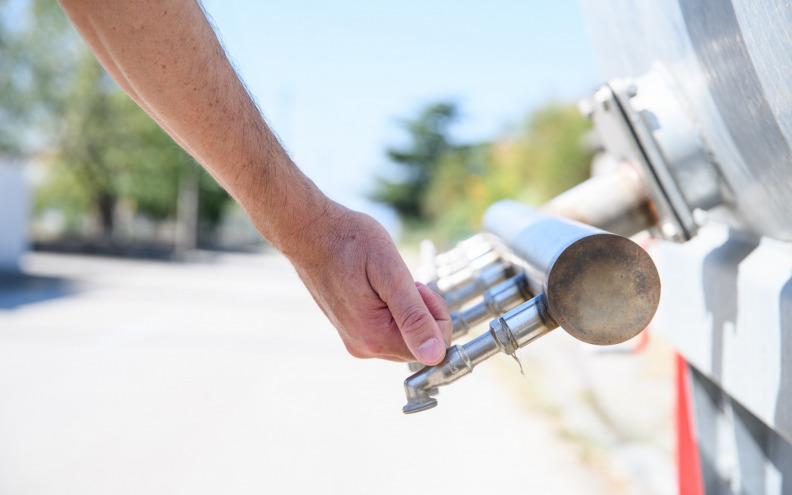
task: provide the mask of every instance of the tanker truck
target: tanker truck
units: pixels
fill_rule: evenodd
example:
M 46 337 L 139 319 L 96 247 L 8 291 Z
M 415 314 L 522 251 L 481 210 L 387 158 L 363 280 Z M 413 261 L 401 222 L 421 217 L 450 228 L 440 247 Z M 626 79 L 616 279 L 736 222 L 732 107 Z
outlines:
M 440 254 L 427 250 L 433 285 L 453 311 L 454 339 L 465 339 L 472 326 L 489 321 L 486 331 L 464 343 L 451 346 L 443 363 L 432 367 L 414 366 L 404 385 L 407 399 L 403 412 L 412 414 L 437 406 L 437 391 L 464 376 L 496 353 L 512 354 L 557 327 L 591 345 L 612 345 L 631 339 L 647 326 L 672 344 L 677 354 L 677 455 L 680 494 L 792 494 L 792 147 L 792 4 L 775 0 L 765 2 L 696 0 L 628 2 L 583 0 L 584 16 L 605 82 L 578 104 L 592 123 L 612 167 L 536 209 L 509 200 L 493 204 L 484 215 L 483 232 Z M 629 239 L 643 234 L 642 247 Z

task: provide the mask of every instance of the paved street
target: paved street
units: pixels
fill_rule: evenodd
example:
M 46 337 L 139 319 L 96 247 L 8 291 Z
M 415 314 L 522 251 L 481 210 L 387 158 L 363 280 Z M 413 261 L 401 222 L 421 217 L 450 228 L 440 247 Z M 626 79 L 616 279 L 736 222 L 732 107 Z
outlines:
M 474 374 L 441 391 L 438 407 L 422 414 L 403 416 L 405 365 L 348 358 L 340 341 L 286 261 L 276 254 L 222 255 L 188 264 L 30 253 L 23 264 L 27 273 L 43 277 L 41 284 L 0 295 L 0 494 L 205 494 L 404 493 L 659 494 L 674 493 L 668 413 L 671 395 L 662 352 L 658 361 L 612 355 L 597 359 L 596 372 L 619 374 L 613 388 L 600 391 L 596 383 L 580 388 L 581 367 L 573 369 L 579 347 L 558 330 L 521 353 L 528 377 L 524 379 L 509 356 L 480 366 Z M 576 406 L 610 394 L 610 410 L 590 414 Z M 617 436 L 601 417 L 615 418 L 621 432 Z

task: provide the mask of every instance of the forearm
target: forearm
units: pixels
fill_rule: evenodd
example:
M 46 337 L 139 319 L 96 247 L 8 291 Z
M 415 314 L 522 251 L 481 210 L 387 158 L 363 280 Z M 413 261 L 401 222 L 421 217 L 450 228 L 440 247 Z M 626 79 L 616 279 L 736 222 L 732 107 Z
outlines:
M 298 243 L 309 225 L 327 209 L 328 200 L 293 164 L 270 130 L 233 69 L 200 6 L 193 0 L 60 0 L 61 5 L 99 60 L 121 87 L 188 152 L 200 162 L 245 209 L 263 235 L 279 249 L 288 252 Z
M 264 237 L 288 256 L 318 304 L 336 326 L 350 353 L 356 356 L 403 360 L 417 357 L 426 365 L 438 364 L 444 354 L 443 340 L 451 337 L 451 319 L 441 299 L 427 290 L 419 291 L 390 237 L 376 221 L 362 214 L 352 212 L 330 201 L 296 168 L 273 135 L 233 69 L 196 0 L 58 0 L 101 63 L 125 91 L 184 148 L 195 157 L 244 208 Z

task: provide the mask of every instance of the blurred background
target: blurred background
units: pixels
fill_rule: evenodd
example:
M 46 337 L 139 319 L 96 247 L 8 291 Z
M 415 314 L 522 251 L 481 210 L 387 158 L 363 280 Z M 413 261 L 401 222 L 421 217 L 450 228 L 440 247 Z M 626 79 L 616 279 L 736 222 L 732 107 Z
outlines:
M 659 494 L 674 492 L 671 351 L 651 337 L 602 353 L 555 332 L 521 353 L 525 377 L 509 358 L 485 366 L 456 390 L 444 391 L 441 407 L 413 418 L 402 416 L 404 365 L 352 360 L 285 260 L 269 249 L 230 198 L 117 87 L 93 58 L 54 1 L 0 0 L 0 397 L 0 492 L 5 493 L 362 493 L 505 490 L 522 492 Z M 479 231 L 482 212 L 495 200 L 511 197 L 537 206 L 589 177 L 596 146 L 589 122 L 578 113 L 575 102 L 598 86 L 599 74 L 576 2 L 361 2 L 205 0 L 204 6 L 249 90 L 296 163 L 335 200 L 376 217 L 394 235 L 411 267 L 418 269 L 417 244 L 425 237 L 444 248 Z

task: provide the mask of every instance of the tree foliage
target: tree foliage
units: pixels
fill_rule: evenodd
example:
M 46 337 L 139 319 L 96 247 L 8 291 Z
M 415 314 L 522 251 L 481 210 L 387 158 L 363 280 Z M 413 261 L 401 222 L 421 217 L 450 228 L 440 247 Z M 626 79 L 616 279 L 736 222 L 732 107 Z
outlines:
M 469 235 L 479 228 L 481 216 L 489 205 L 500 199 L 513 198 L 537 206 L 589 177 L 591 154 L 582 144 L 583 137 L 590 129 L 590 122 L 582 117 L 574 106 L 552 103 L 533 111 L 520 126 L 488 143 L 453 145 L 450 135 L 434 136 L 435 141 L 447 144 L 430 163 L 431 174 L 424 175 L 420 184 L 406 181 L 398 186 L 412 189 L 411 193 L 416 195 L 415 203 L 421 206 L 422 218 L 429 227 L 422 230 L 437 240 L 457 239 Z M 415 149 L 425 138 L 422 126 L 409 127 Z M 419 114 L 415 122 L 421 122 L 435 106 L 431 106 Z M 448 132 L 448 126 L 434 128 L 439 132 Z M 383 202 L 395 205 L 382 197 Z
M 115 83 L 94 58 L 55 2 L 40 0 L 7 3 L 0 1 L 0 46 L 4 51 L 1 59 L 0 92 L 0 153 L 45 156 L 48 167 L 48 179 L 37 193 L 37 209 L 56 207 L 73 219 L 91 212 L 99 218 L 107 241 L 113 232 L 116 205 L 122 199 L 136 211 L 154 220 L 174 217 L 178 203 L 179 183 L 189 167 L 198 167 Z M 212 180 L 201 180 L 202 210 L 208 214 L 204 223 L 217 224 L 220 211 L 229 198 Z
M 73 62 L 80 48 L 80 42 L 57 3 L 44 0 L 14 1 L 0 0 L 0 102 L 0 153 L 6 156 L 22 156 L 30 154 L 49 144 L 50 138 L 62 127 L 53 116 L 59 115 L 67 103 L 63 89 L 72 76 Z
M 391 205 L 404 219 L 424 221 L 428 218 L 425 199 L 428 186 L 434 178 L 441 160 L 453 147 L 449 141 L 449 128 L 456 118 L 458 113 L 455 104 L 444 102 L 429 105 L 413 120 L 404 121 L 403 125 L 411 140 L 404 148 L 388 148 L 387 154 L 391 161 L 398 165 L 403 177 L 399 180 L 379 179 L 378 188 L 372 196 L 374 200 Z

